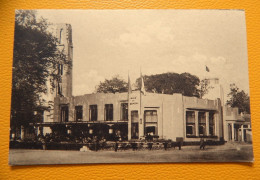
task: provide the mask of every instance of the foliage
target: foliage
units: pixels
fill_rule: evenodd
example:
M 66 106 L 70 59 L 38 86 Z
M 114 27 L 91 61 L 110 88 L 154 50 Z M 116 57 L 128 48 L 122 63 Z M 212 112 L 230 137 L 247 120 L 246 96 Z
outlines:
M 96 92 L 101 93 L 101 92 L 104 93 L 114 93 L 119 92 L 119 93 L 123 92 L 127 92 L 128 90 L 128 83 L 121 79 L 120 78 L 117 74 L 116 76 L 112 77 L 112 79 L 105 79 L 105 81 L 104 82 L 100 82 L 100 83 L 97 88 L 96 91 Z
M 209 90 L 215 88 L 211 86 L 210 87 L 209 80 L 205 79 L 204 79 L 200 81 L 199 90 L 199 94 L 201 99 L 205 94 L 207 94 Z
M 147 92 L 159 93 L 166 94 L 180 93 L 186 96 L 192 96 L 199 97 L 200 95 L 200 89 L 198 89 L 199 85 L 200 85 L 200 81 L 198 77 L 187 73 L 177 74 L 179 73 L 165 73 L 161 74 L 153 75 L 147 76 L 147 75 L 143 77 L 144 79 L 144 85 Z M 136 81 L 137 87 L 140 88 L 141 84 L 141 80 L 139 77 Z
M 228 95 L 230 98 L 227 102 L 226 104 L 231 106 L 232 107 L 237 107 L 239 109 L 239 113 L 243 112 L 244 113 L 250 113 L 250 98 L 247 93 L 244 92 L 244 90 L 239 90 L 239 88 L 233 83 L 234 84 L 230 84 L 230 93 Z
M 59 82 L 60 76 L 57 72 L 57 68 L 59 64 L 71 64 L 66 59 L 62 51 L 58 50 L 56 43 L 57 43 L 57 39 L 50 34 L 47 30 L 48 26 L 46 20 L 42 19 L 38 20 L 35 11 L 27 10 L 16 11 L 15 22 L 15 28 L 13 60 L 12 92 L 11 126 L 17 126 L 26 125 L 34 119 L 34 111 L 39 109 L 44 101 L 41 98 L 41 94 L 47 92 L 46 81 L 50 78 L 52 87 L 54 88 L 56 79 Z

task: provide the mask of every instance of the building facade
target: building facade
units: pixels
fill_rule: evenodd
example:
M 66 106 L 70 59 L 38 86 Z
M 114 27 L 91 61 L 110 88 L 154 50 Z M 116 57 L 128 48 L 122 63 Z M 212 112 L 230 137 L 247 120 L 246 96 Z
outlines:
M 60 75 L 60 79 L 58 80 L 54 80 L 49 77 L 46 83 L 47 87 L 47 92 L 43 94 L 42 95 L 43 102 L 45 102 L 43 105 L 45 109 L 45 111 L 43 111 L 43 116 L 44 122 L 53 122 L 54 120 L 54 98 L 57 97 L 71 97 L 72 95 L 72 71 L 73 53 L 72 30 L 72 28 L 70 24 L 54 24 L 49 26 L 49 30 L 56 39 L 57 37 L 57 44 L 58 50 L 64 54 L 64 57 L 66 61 L 70 61 L 71 65 L 70 67 L 68 64 L 61 63 L 56 66 L 53 70 L 57 72 L 56 73 Z M 44 134 L 49 133 L 51 132 L 50 128 L 46 128 L 38 127 L 37 131 L 43 131 Z M 53 88 L 52 84 L 53 82 L 54 86 Z
M 187 97 L 180 94 L 167 95 L 163 94 L 147 93 L 144 95 L 139 91 L 134 91 L 130 93 L 117 93 L 113 94 L 107 93 L 88 94 L 80 96 L 62 97 L 56 97 L 54 101 L 54 122 L 43 122 L 41 125 L 59 133 L 67 133 L 78 136 L 83 134 L 87 136 L 101 136 L 111 140 L 116 136 L 120 136 L 123 140 L 138 139 L 143 139 L 149 135 L 159 139 L 168 139 L 175 140 L 181 138 L 187 142 L 199 141 L 201 137 L 217 141 L 223 140 L 223 120 L 220 100 L 213 100 L 201 99 L 194 97 Z
M 224 112 L 225 125 L 224 128 L 224 138 L 226 139 L 224 140 L 236 142 L 234 141 L 241 142 L 247 142 L 252 143 L 252 138 L 251 119 L 250 114 L 239 113 L 239 112 L 238 108 L 234 108 L 226 106 L 225 105 Z
M 120 136 L 123 140 L 138 139 L 142 139 L 149 135 L 159 139 L 168 139 L 175 140 L 182 137 L 184 141 L 198 141 L 202 137 L 206 137 L 210 139 L 218 141 L 223 139 L 224 135 L 223 130 L 223 121 L 222 108 L 220 99 L 212 100 L 196 98 L 197 97 L 186 97 L 179 94 L 170 95 L 150 93 L 143 94 L 139 91 L 135 91 L 127 93 L 105 94 L 101 93 L 78 96 L 72 96 L 72 70 L 61 63 L 57 68 L 57 72 L 62 76 L 60 82 L 56 82 L 55 88 L 49 88 L 47 94 L 43 96 L 47 103 L 48 110 L 44 111 L 44 115 L 43 122 L 36 125 L 38 134 L 44 134 L 53 132 L 63 134 L 72 134 L 78 136 L 84 135 L 89 136 L 103 136 L 107 139 L 112 139 L 116 136 Z M 72 28 L 70 24 L 56 24 L 50 30 L 58 40 L 59 49 L 65 53 L 67 59 L 73 62 Z
M 55 88 L 51 87 L 52 78 L 47 81 L 48 92 L 41 97 L 45 100 L 45 110 L 43 114 L 42 122 L 34 124 L 37 134 L 41 134 L 54 133 L 62 135 L 70 134 L 78 137 L 82 136 L 87 137 L 97 136 L 112 140 L 119 136 L 122 140 L 141 139 L 151 136 L 157 139 L 170 139 L 174 141 L 180 138 L 187 142 L 196 142 L 203 138 L 214 141 L 235 141 L 239 140 L 244 141 L 250 141 L 250 134 L 251 130 L 250 121 L 246 120 L 246 116 L 240 117 L 236 108 L 230 108 L 224 107 L 223 96 L 223 89 L 217 78 L 206 79 L 213 88 L 206 96 L 207 99 L 203 99 L 194 97 L 187 97 L 180 94 L 174 94 L 170 95 L 153 93 L 144 93 L 140 90 L 122 93 L 105 93 L 87 94 L 80 96 L 72 96 L 72 69 L 67 65 L 61 63 L 56 68 L 58 74 L 61 75 L 61 79 L 55 82 Z M 59 51 L 63 51 L 68 61 L 73 62 L 73 54 L 72 31 L 71 25 L 67 24 L 56 24 L 58 25 L 52 26 L 50 30 L 58 40 Z

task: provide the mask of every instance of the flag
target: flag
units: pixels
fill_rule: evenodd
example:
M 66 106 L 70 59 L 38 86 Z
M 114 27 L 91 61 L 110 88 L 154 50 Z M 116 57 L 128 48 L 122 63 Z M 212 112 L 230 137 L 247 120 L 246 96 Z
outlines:
M 146 93 L 144 85 L 144 80 L 141 74 L 141 94 L 142 92 L 144 96 Z
M 208 67 L 206 65 L 206 71 L 209 72 L 210 71 Z
M 129 73 L 128 76 L 128 94 L 132 93 L 131 83 Z

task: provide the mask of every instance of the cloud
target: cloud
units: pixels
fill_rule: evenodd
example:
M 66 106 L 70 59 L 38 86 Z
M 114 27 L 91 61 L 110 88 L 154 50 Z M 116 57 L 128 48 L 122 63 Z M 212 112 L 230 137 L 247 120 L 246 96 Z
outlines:
M 79 73 L 81 72 L 75 73 L 74 81 L 73 92 L 74 95 L 80 95 L 92 93 L 95 91 L 95 88 L 100 82 L 105 80 L 106 79 L 97 72 L 99 71 L 94 70 L 90 70 L 82 73 Z
M 146 25 L 147 26 L 138 26 L 128 27 L 125 32 L 120 34 L 116 37 L 117 39 L 111 41 L 111 43 L 116 43 L 113 45 L 121 45 L 125 46 L 132 45 L 141 46 L 146 45 L 150 45 L 156 42 L 158 43 L 165 42 L 168 44 L 174 39 L 174 35 L 172 30 L 173 29 L 168 26 L 163 25 L 161 22 L 154 22 L 154 23 Z
M 234 83 L 240 87 L 247 92 L 248 92 L 248 77 L 243 73 L 239 74 L 239 68 L 238 70 L 236 64 L 232 63 L 225 58 L 221 56 L 215 57 L 209 57 L 203 54 L 197 53 L 194 54 L 190 56 L 180 56 L 171 62 L 173 68 L 175 72 L 179 73 L 188 72 L 199 77 L 200 79 L 209 78 L 219 78 L 221 83 L 224 88 L 224 94 L 228 94 L 229 90 L 229 84 Z M 206 70 L 206 66 L 208 67 L 210 71 L 208 73 Z M 225 96 L 225 101 L 226 99 L 226 95 Z
M 175 59 L 172 61 L 172 65 L 174 66 L 178 73 L 187 72 L 196 75 L 201 78 L 205 78 L 206 76 L 209 78 L 216 78 L 214 77 L 222 78 L 227 77 L 231 72 L 230 70 L 232 69 L 234 65 L 227 62 L 226 58 L 220 56 L 218 57 L 209 57 L 203 54 L 197 52 L 197 53 L 194 54 L 190 56 L 180 56 Z M 210 72 L 206 72 L 206 66 L 209 68 Z

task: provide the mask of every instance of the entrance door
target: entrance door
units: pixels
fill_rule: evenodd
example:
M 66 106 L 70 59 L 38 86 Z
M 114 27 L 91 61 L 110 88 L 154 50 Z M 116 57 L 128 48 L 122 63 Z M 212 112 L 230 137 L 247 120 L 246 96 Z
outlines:
M 230 124 L 228 124 L 228 140 L 231 141 L 232 139 L 232 125 Z
M 139 131 L 138 120 L 139 118 L 138 111 L 131 111 L 131 139 L 138 139 L 139 137 Z
M 244 138 L 244 142 L 247 142 L 247 138 L 246 134 L 247 130 L 246 129 L 242 130 L 244 131 L 243 134 Z
M 68 122 L 68 116 L 69 112 L 68 114 L 69 109 L 68 111 L 68 105 L 65 105 L 61 106 L 61 122 Z

